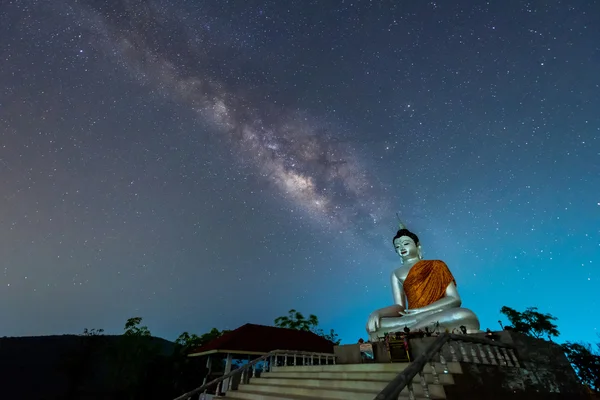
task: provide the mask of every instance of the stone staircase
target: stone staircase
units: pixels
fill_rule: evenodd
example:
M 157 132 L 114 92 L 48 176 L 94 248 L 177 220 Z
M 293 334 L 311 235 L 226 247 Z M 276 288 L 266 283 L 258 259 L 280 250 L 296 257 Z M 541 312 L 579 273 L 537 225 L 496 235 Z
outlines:
M 217 398 L 232 400 L 264 400 L 306 400 L 310 399 L 339 400 L 373 400 L 381 390 L 401 372 L 410 363 L 369 363 L 367 364 L 356 364 L 285 366 L 273 367 L 272 371 L 262 373 L 260 377 L 253 377 L 248 384 L 239 384 L 236 390 L 230 390 L 223 396 Z M 446 399 L 444 385 L 454 385 L 453 374 L 460 374 L 462 371 L 459 362 L 449 362 L 444 365 L 440 363 L 432 363 L 427 366 L 424 373 L 415 377 L 412 384 L 413 393 L 416 399 Z M 406 387 L 402 392 L 400 398 L 409 398 L 409 391 Z M 422 382 L 423 378 L 427 384 Z
M 483 335 L 460 335 L 445 333 L 438 336 L 413 339 L 411 345 L 413 363 L 391 363 L 384 352 L 376 352 L 379 363 L 361 363 L 350 360 L 357 349 L 348 348 L 347 357 L 343 351 L 336 354 L 286 350 L 274 350 L 224 375 L 181 395 L 173 400 L 221 399 L 228 400 L 318 400 L 385 400 L 408 399 L 488 400 L 511 399 L 519 400 L 588 399 L 561 347 L 556 344 L 509 331 L 502 331 Z M 224 393 L 219 398 L 212 393 Z

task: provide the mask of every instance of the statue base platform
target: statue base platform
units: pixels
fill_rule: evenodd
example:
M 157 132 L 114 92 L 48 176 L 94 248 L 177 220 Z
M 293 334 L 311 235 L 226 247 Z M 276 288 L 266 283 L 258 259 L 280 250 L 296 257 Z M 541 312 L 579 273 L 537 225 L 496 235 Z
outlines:
M 482 348 L 475 343 L 464 341 L 453 341 L 454 352 L 447 345 L 442 351 L 445 360 L 455 368 L 458 364 L 458 372 L 450 370 L 455 384 L 444 386 L 447 399 L 461 399 L 484 400 L 516 398 L 530 400 L 545 399 L 580 399 L 584 390 L 563 351 L 560 345 L 545 340 L 532 338 L 519 333 L 506 330 L 487 333 L 476 333 L 465 335 L 480 338 L 484 338 L 513 346 L 519 365 L 500 364 L 499 352 Z M 365 359 L 360 344 L 343 345 L 334 347 L 337 364 L 391 363 L 396 361 L 392 360 L 385 341 L 371 343 L 373 359 Z M 411 359 L 416 359 L 428 349 L 437 338 L 437 336 L 409 338 L 409 347 Z M 492 358 L 496 359 L 496 364 L 492 363 Z
M 404 346 L 404 342 L 390 342 L 388 346 L 383 340 L 379 342 L 360 344 L 352 344 L 335 346 L 334 349 L 337 364 L 350 364 L 373 363 L 408 362 L 410 362 L 410 357 Z

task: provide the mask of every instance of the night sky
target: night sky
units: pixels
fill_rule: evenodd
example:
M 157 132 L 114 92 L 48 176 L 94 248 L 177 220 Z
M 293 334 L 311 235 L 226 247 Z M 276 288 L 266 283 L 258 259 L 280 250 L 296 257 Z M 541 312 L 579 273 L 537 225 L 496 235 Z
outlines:
M 80 333 L 86 328 L 103 328 L 108 333 L 120 333 L 127 318 L 140 315 L 153 334 L 173 340 L 183 331 L 201 334 L 213 327 L 231 330 L 245 323 L 269 324 L 292 308 L 319 316 L 324 329 L 334 328 L 346 344 L 364 337 L 368 313 L 392 303 L 389 274 L 401 263 L 390 243 L 397 228 L 396 212 L 421 239 L 425 257 L 444 260 L 455 276 L 464 306 L 478 313 L 483 328 L 499 329 L 500 307 L 537 307 L 558 317 L 559 339 L 597 342 L 600 269 L 600 2 L 591 0 L 553 1 L 263 1 L 246 0 L 2 1 L 0 7 L 0 315 L 2 336 Z

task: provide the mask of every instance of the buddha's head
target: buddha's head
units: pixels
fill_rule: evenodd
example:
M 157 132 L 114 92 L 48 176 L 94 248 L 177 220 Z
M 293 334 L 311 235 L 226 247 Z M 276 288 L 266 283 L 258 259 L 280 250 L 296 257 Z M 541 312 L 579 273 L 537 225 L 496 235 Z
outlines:
M 397 254 L 401 257 L 403 261 L 412 259 L 417 258 L 422 259 L 422 255 L 421 248 L 417 235 L 413 233 L 406 229 L 400 229 L 397 233 L 393 239 L 394 248 Z

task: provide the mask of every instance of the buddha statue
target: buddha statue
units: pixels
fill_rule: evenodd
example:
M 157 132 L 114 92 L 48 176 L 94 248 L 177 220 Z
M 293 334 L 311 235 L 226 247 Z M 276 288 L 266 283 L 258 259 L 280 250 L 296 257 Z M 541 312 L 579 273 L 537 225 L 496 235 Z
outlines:
M 462 302 L 457 289 L 456 281 L 445 263 L 439 260 L 423 260 L 421 246 L 417 236 L 400 223 L 399 229 L 393 240 L 395 250 L 402 260 L 402 266 L 391 273 L 391 282 L 394 304 L 390 306 L 374 311 L 369 317 L 366 328 L 371 341 L 376 341 L 387 333 L 402 331 L 407 328 L 411 331 L 447 331 L 459 333 L 463 332 L 472 333 L 479 332 L 480 324 L 478 318 L 471 310 L 460 307 Z

